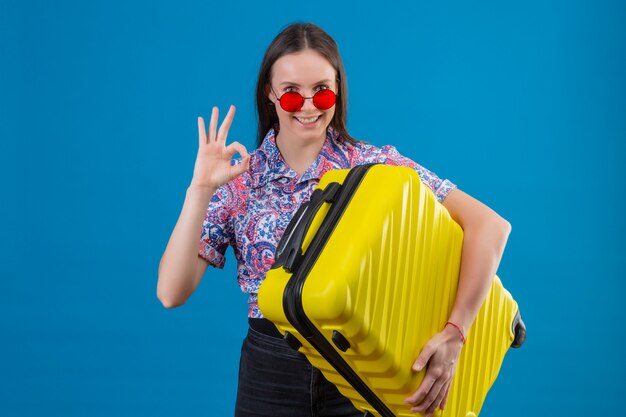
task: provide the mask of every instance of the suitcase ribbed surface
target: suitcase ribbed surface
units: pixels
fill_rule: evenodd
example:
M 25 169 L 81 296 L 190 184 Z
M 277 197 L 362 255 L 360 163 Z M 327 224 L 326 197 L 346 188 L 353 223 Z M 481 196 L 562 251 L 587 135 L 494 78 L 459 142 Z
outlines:
M 462 230 L 411 168 L 374 165 L 366 173 L 329 237 L 320 247 L 309 247 L 329 210 L 329 204 L 325 204 L 314 219 L 304 241 L 305 254 L 313 264 L 304 279 L 301 292 L 303 312 L 333 349 L 332 353 L 343 360 L 392 414 L 399 416 L 416 416 L 403 401 L 419 387 L 425 371 L 415 373 L 410 369 L 421 349 L 433 335 L 443 328 L 452 309 L 457 289 L 463 234 Z M 444 412 L 439 411 L 434 415 L 456 417 L 478 415 L 487 393 L 496 378 L 505 354 L 514 338 L 511 327 L 518 305 L 503 287 L 498 277 L 494 277 L 492 287 L 469 333 L 467 342 L 463 349 Z M 259 291 L 259 305 L 264 315 L 275 323 L 280 331 L 292 333 L 303 345 L 299 350 L 360 409 L 376 415 L 382 415 L 342 375 L 291 323 L 284 310 L 284 291 L 292 275 L 279 267 L 269 271 Z M 317 188 L 321 189 L 334 182 L 342 184 L 349 170 L 337 170 L 326 173 Z M 334 346 L 332 339 L 333 331 L 340 333 L 351 346 L 344 352 Z

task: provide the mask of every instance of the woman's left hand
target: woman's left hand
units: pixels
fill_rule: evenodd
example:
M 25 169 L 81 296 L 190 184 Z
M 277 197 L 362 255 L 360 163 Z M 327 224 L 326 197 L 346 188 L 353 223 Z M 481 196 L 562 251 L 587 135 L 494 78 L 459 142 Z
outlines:
M 431 338 L 422 350 L 413 367 L 413 371 L 420 371 L 427 365 L 426 374 L 418 390 L 411 396 L 405 399 L 405 403 L 414 405 L 410 411 L 424 413 L 427 417 L 431 416 L 439 406 L 442 410 L 446 403 L 449 389 L 455 373 L 463 343 L 457 329 L 448 325 L 440 332 Z

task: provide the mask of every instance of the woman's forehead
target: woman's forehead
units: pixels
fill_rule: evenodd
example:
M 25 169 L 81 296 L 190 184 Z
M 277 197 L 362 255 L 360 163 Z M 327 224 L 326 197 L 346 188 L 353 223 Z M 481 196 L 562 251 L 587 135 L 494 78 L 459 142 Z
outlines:
M 275 61 L 272 67 L 272 82 L 277 85 L 287 83 L 301 85 L 301 86 L 312 85 L 321 82 L 330 82 L 336 80 L 336 71 L 327 59 L 320 54 L 310 49 L 294 53 L 285 55 Z

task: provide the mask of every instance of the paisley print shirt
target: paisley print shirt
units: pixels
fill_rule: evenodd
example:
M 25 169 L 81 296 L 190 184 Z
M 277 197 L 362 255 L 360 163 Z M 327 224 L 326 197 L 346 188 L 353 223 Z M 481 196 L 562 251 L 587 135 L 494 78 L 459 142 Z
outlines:
M 300 205 L 308 200 L 323 174 L 332 169 L 344 169 L 372 162 L 411 167 L 416 170 L 422 180 L 434 193 L 438 201 L 442 202 L 448 194 L 456 185 L 448 180 L 442 180 L 434 173 L 398 153 L 395 147 L 388 145 L 381 148 L 365 143 L 352 144 L 343 140 L 333 128 L 329 126 L 325 143 L 313 164 L 300 176 L 286 164 L 275 143 L 276 129 L 270 129 L 259 148 L 250 153 L 251 157 L 249 170 L 218 189 L 209 203 L 203 223 L 198 253 L 214 267 L 223 268 L 227 246 L 232 246 L 238 264 L 237 271 L 238 282 L 243 292 L 249 294 L 248 316 L 258 318 L 262 316 L 257 303 L 257 291 L 267 272 L 273 264 L 275 249 L 285 229 Z M 232 164 L 239 164 L 242 159 L 233 159 Z

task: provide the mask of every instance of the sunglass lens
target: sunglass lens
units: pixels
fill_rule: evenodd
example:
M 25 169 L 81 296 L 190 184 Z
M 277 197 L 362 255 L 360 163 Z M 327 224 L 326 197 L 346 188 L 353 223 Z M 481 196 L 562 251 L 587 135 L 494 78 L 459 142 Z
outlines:
M 323 89 L 314 94 L 313 98 L 313 102 L 314 106 L 321 110 L 325 110 L 331 108 L 335 104 L 336 100 L 336 95 L 332 90 L 328 89 Z
M 295 112 L 299 110 L 303 106 L 304 98 L 299 93 L 295 92 L 286 92 L 281 96 L 280 100 L 280 104 L 283 109 L 288 112 Z

